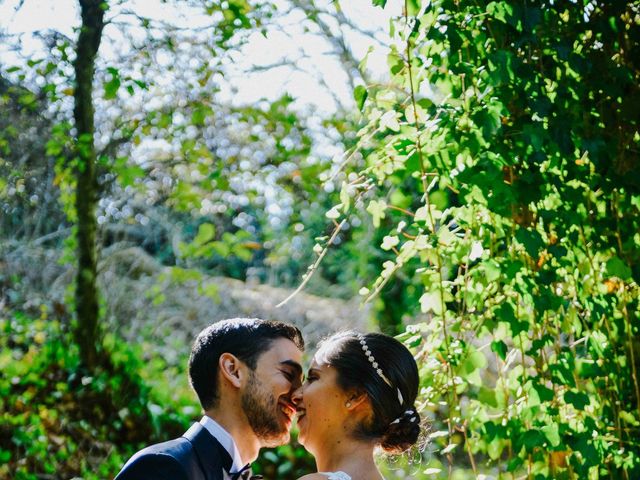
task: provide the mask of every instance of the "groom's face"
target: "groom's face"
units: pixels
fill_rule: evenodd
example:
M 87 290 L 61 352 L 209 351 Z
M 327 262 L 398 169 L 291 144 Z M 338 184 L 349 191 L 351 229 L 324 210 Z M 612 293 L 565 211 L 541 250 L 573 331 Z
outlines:
M 291 399 L 292 393 L 301 385 L 302 371 L 301 365 L 302 353 L 291 340 L 282 338 L 273 341 L 270 348 L 259 357 L 255 370 L 251 372 L 243 390 L 241 398 L 242 406 L 249 423 L 254 432 L 264 446 L 269 447 L 284 444 L 289 441 L 289 432 L 296 409 Z

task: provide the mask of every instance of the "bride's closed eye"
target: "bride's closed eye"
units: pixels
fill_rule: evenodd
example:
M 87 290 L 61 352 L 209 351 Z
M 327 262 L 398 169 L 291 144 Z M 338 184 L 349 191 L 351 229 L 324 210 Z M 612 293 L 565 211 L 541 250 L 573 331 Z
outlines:
M 319 378 L 318 374 L 314 371 L 309 371 L 305 379 L 305 383 L 309 384 L 319 379 Z

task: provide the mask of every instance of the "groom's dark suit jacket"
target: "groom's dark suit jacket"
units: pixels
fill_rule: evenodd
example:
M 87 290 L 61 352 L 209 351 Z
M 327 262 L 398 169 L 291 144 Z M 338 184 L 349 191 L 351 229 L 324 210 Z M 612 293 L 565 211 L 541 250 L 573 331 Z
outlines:
M 231 467 L 232 461 L 231 457 L 221 444 L 199 423 L 195 423 L 182 437 L 162 443 L 150 446 L 136 453 L 125 465 L 114 480 L 223 480 L 223 469 L 227 470 Z

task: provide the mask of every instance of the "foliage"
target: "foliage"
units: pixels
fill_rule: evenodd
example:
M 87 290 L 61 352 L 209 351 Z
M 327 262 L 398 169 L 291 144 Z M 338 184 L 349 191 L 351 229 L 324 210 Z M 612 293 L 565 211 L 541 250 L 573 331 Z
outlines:
M 396 43 L 388 53 L 390 84 L 355 91 L 367 119 L 357 147 L 366 164 L 352 166 L 338 203 L 327 215 L 337 223 L 355 208 L 369 212 L 372 224 L 381 231 L 379 249 L 390 254 L 372 285 L 360 292 L 370 301 L 402 277 L 411 286 L 405 313 L 414 320 L 402 337 L 415 351 L 421 367 L 423 411 L 433 418 L 432 444 L 440 451 L 427 476 L 453 478 L 455 465 L 466 462 L 476 475 L 489 473 L 500 478 L 636 478 L 640 473 L 640 404 L 638 327 L 640 318 L 640 184 L 633 172 L 638 169 L 640 78 L 640 4 L 636 2 L 479 2 L 441 0 L 429 2 L 405 1 L 404 15 L 391 24 Z
M 4 237 L 10 234 L 14 238 L 37 238 L 52 232 L 64 221 L 64 217 L 58 205 L 58 192 L 52 181 L 53 177 L 53 162 L 49 157 L 43 162 L 47 134 L 51 128 L 51 121 L 46 117 L 44 102 L 33 92 L 23 86 L 11 83 L 0 75 L 0 106 L 4 114 L 0 118 L 0 235 Z
M 303 269 L 305 249 L 323 258 L 329 245 L 345 246 L 307 274 L 320 270 L 324 279 L 314 287 L 326 292 L 328 282 L 349 286 L 360 278 L 378 277 L 360 292 L 374 304 L 384 329 L 396 333 L 403 322 L 410 325 L 402 337 L 415 352 L 421 367 L 423 412 L 433 420 L 432 448 L 437 451 L 422 476 L 462 478 L 466 469 L 503 478 L 636 478 L 639 473 L 640 386 L 639 379 L 640 183 L 638 179 L 640 88 L 640 6 L 637 1 L 529 2 L 405 1 L 404 15 L 391 23 L 395 44 L 388 53 L 390 83 L 358 85 L 353 93 L 365 123 L 354 140 L 349 119 L 336 117 L 322 125 L 322 134 L 337 144 L 357 144 L 344 160 L 346 167 L 318 189 L 331 164 L 314 147 L 320 135 L 311 128 L 312 118 L 292 111 L 290 97 L 246 107 L 225 105 L 218 97 L 229 51 L 244 41 L 237 33 L 261 26 L 271 15 L 270 4 L 253 5 L 240 0 L 208 6 L 217 26 L 206 31 L 176 28 L 120 10 L 110 15 L 136 19 L 148 35 L 142 48 L 130 48 L 129 58 L 99 59 L 96 83 L 99 201 L 98 218 L 105 241 L 158 238 L 149 250 L 176 268 L 173 283 L 214 268 L 237 277 L 251 276 L 286 283 Z M 186 393 L 167 383 L 162 360 L 142 361 L 140 352 L 109 335 L 103 340 L 111 359 L 97 372 L 82 370 L 64 318 L 28 318 L 17 306 L 0 320 L 1 474 L 30 479 L 36 475 L 111 476 L 140 442 L 182 432 L 194 414 Z M 52 34 L 48 58 L 30 58 L 24 70 L 7 68 L 0 79 L 0 102 L 9 115 L 0 119 L 0 198 L 2 234 L 25 240 L 56 234 L 60 225 L 75 224 L 71 110 L 73 53 L 69 40 Z M 266 474 L 293 478 L 310 469 L 310 460 L 295 446 L 264 452 L 257 469 Z M 341 183 L 339 205 L 327 204 L 335 179 Z M 298 2 L 313 19 L 315 2 Z M 198 7 L 199 2 L 178 2 L 181 7 Z M 54 205 L 60 199 L 67 217 Z M 115 225 L 128 233 L 119 238 Z
M 239 2 L 230 6 L 207 4 L 207 27 L 182 28 L 176 23 L 142 15 L 117 2 L 109 5 L 106 38 L 119 46 L 114 53 L 109 49 L 97 58 L 95 91 L 98 199 L 98 243 L 136 242 L 168 264 L 197 268 L 242 279 L 249 278 L 291 286 L 305 269 L 313 245 L 310 232 L 323 233 L 322 216 L 328 201 L 328 190 L 317 189 L 317 182 L 331 166 L 331 155 L 354 137 L 352 124 L 343 111 L 320 123 L 315 111 L 297 112 L 289 95 L 251 105 L 232 105 L 220 92 L 231 87 L 225 70 L 253 30 L 273 26 L 273 6 L 264 2 Z M 52 221 L 36 223 L 42 228 L 27 231 L 32 239 L 64 237 L 70 230 L 57 228 L 75 222 L 73 166 L 73 130 L 72 113 L 74 44 L 63 35 L 52 31 L 39 34 L 45 54 L 35 53 L 20 66 L 9 66 L 3 73 L 33 98 L 41 98 L 51 135 L 37 136 L 29 129 L 21 139 L 31 145 L 39 139 L 46 143 L 46 151 L 37 155 L 48 164 L 42 174 L 29 165 L 30 182 L 44 184 L 52 192 L 46 205 L 26 189 L 21 200 L 30 202 L 31 211 L 24 215 L 10 204 L 6 210 L 11 226 L 2 232 L 12 236 L 19 224 L 40 217 Z M 345 16 L 338 8 L 295 2 L 291 7 L 277 11 L 283 15 L 303 13 L 310 25 L 332 21 L 332 15 Z M 342 297 L 353 292 L 338 285 L 350 270 L 341 268 L 342 260 L 322 266 L 324 281 L 313 287 L 319 293 L 329 288 Z M 179 248 L 195 239 L 201 223 L 215 225 L 214 248 Z M 308 27 L 341 48 L 340 55 L 349 66 L 357 63 L 340 33 Z M 202 21 L 200 2 L 179 0 L 165 5 Z M 6 167 L 15 177 L 17 161 L 8 157 Z M 67 220 L 55 203 L 61 199 Z M 15 196 L 11 183 L 4 190 Z M 76 247 L 73 241 L 67 242 L 70 250 Z M 350 66 L 349 75 L 359 74 Z
M 10 66 L 2 71 L 2 103 L 12 114 L 0 120 L 2 235 L 15 240 L 39 243 L 67 236 L 65 262 L 75 262 L 79 216 L 77 188 L 82 183 L 96 189 L 87 196 L 97 200 L 98 248 L 119 240 L 146 239 L 149 229 L 133 229 L 161 219 L 159 242 L 148 248 L 169 263 L 178 265 L 169 283 L 199 277 L 199 270 L 212 270 L 243 278 L 248 267 L 266 267 L 284 272 L 275 282 L 294 280 L 308 241 L 305 227 L 321 218 L 328 196 L 317 188 L 317 179 L 329 166 L 328 156 L 316 153 L 309 125 L 314 118 L 293 111 L 291 97 L 235 108 L 217 98 L 228 53 L 242 43 L 241 32 L 261 26 L 270 15 L 267 2 L 232 1 L 207 9 L 215 26 L 206 30 L 175 28 L 128 12 L 126 2 L 103 2 L 99 7 L 108 17 L 105 35 L 122 28 L 118 40 L 133 38 L 121 58 L 97 58 L 93 93 L 84 81 L 84 93 L 95 102 L 95 133 L 91 115 L 84 118 L 88 131 L 78 137 L 78 122 L 73 123 L 73 98 L 82 88 L 72 70 L 81 50 L 90 43 L 97 47 L 97 40 L 75 43 L 55 32 L 42 33 L 46 54 L 26 59 L 24 67 Z M 20 312 L 30 301 L 20 299 L 23 304 L 2 313 L 2 372 L 0 379 L 3 394 L 0 451 L 3 475 L 19 478 L 55 477 L 109 478 L 115 474 L 129 455 L 144 444 L 180 435 L 193 417 L 192 397 L 166 377 L 185 378 L 184 371 L 168 370 L 162 360 L 141 354 L 144 338 L 135 346 L 122 345 L 112 334 L 99 332 L 71 340 L 66 312 L 75 310 L 73 305 L 59 306 L 64 318 L 50 318 L 44 306 L 41 319 L 33 319 Z M 255 469 L 278 478 L 297 478 L 313 469 L 311 457 L 296 444 L 264 452 Z M 100 365 L 91 371 L 79 363 L 79 341 L 94 343 L 100 351 Z M 321 126 L 323 136 L 338 143 L 349 122 L 338 120 Z M 147 37 L 139 47 L 125 19 L 139 23 Z M 74 174 L 86 172 L 89 164 L 97 175 L 79 183 Z M 202 2 L 176 1 L 179 6 L 199 8 Z M 83 217 L 94 221 L 93 206 Z M 4 291 L 0 291 L 0 309 L 5 303 Z M 168 148 L 153 149 L 159 142 Z
M 3 459 L 0 476 L 19 479 L 35 479 L 46 475 L 58 478 L 81 476 L 85 478 L 102 478 L 114 476 L 135 447 L 152 439 L 164 438 L 167 431 L 174 433 L 182 430 L 188 419 L 177 407 L 170 416 L 149 408 L 156 401 L 139 377 L 142 366 L 134 352 L 125 347 L 112 348 L 112 364 L 108 370 L 88 372 L 80 366 L 78 350 L 71 340 L 67 322 L 59 320 L 42 304 L 40 318 L 32 318 L 18 311 L 0 310 L 1 349 L 0 364 L 0 389 L 2 396 L 0 407 L 0 455 Z M 162 379 L 161 369 L 154 374 Z
M 109 336 L 106 341 L 113 363 L 112 371 L 87 372 L 80 366 L 77 348 L 71 340 L 67 321 L 59 318 L 43 303 L 38 319 L 18 311 L 0 310 L 0 461 L 0 477 L 24 480 L 42 478 L 75 478 L 94 479 L 113 478 L 132 454 L 143 446 L 181 435 L 198 416 L 198 410 L 194 406 L 195 396 L 188 386 L 184 369 L 168 371 L 166 362 L 157 355 L 143 355 L 143 350 L 151 348 L 143 341 L 137 346 L 124 345 Z M 314 469 L 313 460 L 295 441 L 291 445 L 263 451 L 254 469 L 269 478 L 295 479 Z M 178 377 L 184 381 L 175 383 Z M 182 364 L 186 365 L 186 355 Z
M 265 479 L 272 478 L 291 480 L 297 479 L 309 473 L 317 470 L 314 459 L 297 441 L 296 431 L 292 431 L 292 439 L 289 444 L 270 449 L 261 450 L 260 455 L 256 463 L 252 464 L 252 471 L 257 474 L 263 475 Z

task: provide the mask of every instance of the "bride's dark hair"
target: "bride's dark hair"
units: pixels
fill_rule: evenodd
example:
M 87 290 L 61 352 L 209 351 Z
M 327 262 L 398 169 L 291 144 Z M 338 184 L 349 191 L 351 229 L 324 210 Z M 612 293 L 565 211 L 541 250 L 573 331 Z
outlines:
M 338 386 L 345 391 L 365 392 L 368 396 L 374 413 L 370 420 L 359 425 L 355 433 L 360 438 L 375 440 L 387 453 L 399 453 L 409 448 L 417 441 L 421 428 L 420 417 L 414 406 L 419 386 L 418 369 L 415 360 L 409 351 L 401 342 L 390 336 L 378 333 L 361 334 L 353 331 L 346 331 L 335 334 L 324 341 L 321 346 L 322 360 L 336 369 Z

